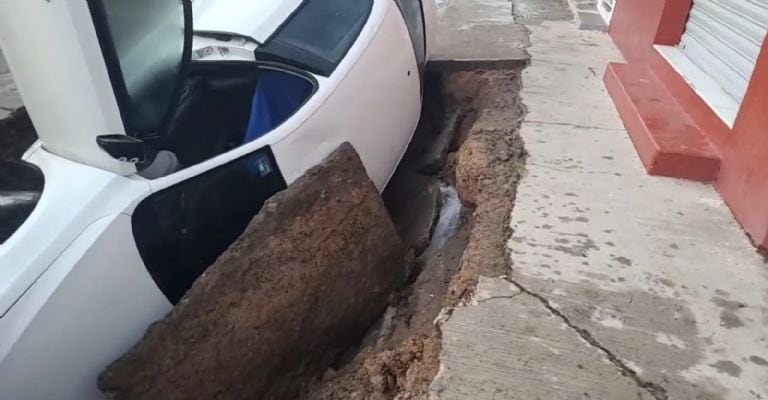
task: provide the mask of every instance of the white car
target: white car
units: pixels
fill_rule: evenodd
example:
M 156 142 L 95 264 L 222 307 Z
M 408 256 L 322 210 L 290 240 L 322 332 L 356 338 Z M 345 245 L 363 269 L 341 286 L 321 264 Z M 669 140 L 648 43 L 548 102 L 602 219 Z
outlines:
M 165 315 L 207 266 L 235 240 L 269 196 L 283 189 L 345 141 L 354 145 L 376 187 L 383 190 L 408 145 L 419 119 L 424 71 L 435 23 L 435 0 L 149 0 L 0 0 L 0 44 L 40 139 L 19 161 L 0 163 L 0 400 L 101 399 L 96 383 L 98 372 L 138 341 L 149 324 Z

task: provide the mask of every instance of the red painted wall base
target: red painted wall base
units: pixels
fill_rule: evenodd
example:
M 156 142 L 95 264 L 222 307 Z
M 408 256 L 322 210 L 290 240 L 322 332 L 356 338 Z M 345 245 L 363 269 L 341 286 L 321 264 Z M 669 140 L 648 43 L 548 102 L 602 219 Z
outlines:
M 629 64 L 611 64 L 606 72 L 605 83 L 643 163 L 650 174 L 676 177 L 702 181 L 715 181 L 715 186 L 737 219 L 756 245 L 768 249 L 768 113 L 768 40 L 764 43 L 742 105 L 732 130 L 717 116 L 663 57 L 655 50 L 654 45 L 676 45 L 682 35 L 692 0 L 618 0 L 609 33 Z
M 611 63 L 607 68 L 604 81 L 638 153 L 648 173 L 654 175 L 680 178 L 704 182 L 712 182 L 716 178 L 720 165 L 719 157 L 700 130 L 687 115 L 649 68 L 628 64 Z

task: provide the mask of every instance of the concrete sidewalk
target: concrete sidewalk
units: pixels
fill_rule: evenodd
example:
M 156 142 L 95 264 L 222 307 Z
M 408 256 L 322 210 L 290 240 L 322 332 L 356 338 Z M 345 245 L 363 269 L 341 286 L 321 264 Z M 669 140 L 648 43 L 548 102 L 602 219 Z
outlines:
M 528 153 L 527 174 L 519 186 L 508 247 L 512 266 L 507 276 L 482 278 L 472 304 L 455 309 L 443 327 L 443 349 L 441 370 L 432 387 L 436 399 L 768 399 L 768 269 L 711 186 L 677 180 L 647 176 L 602 84 L 605 63 L 622 59 L 606 34 L 578 30 L 573 22 L 543 22 L 529 25 L 531 65 L 523 72 L 522 100 L 529 110 L 521 129 Z

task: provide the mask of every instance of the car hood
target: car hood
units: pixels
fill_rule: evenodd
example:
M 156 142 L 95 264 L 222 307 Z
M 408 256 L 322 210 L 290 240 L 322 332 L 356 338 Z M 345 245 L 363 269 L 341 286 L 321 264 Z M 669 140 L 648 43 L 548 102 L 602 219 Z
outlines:
M 194 31 L 199 32 L 205 32 L 228 33 L 248 37 L 260 43 L 264 43 L 291 15 L 301 4 L 304 0 L 193 0 Z

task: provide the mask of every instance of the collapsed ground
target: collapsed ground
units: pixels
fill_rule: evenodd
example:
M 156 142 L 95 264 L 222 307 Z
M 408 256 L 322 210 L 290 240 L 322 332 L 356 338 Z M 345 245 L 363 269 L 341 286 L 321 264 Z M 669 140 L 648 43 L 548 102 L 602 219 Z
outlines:
M 323 376 L 307 384 L 300 398 L 308 400 L 364 398 L 368 399 L 423 398 L 439 369 L 441 346 L 440 317 L 471 297 L 480 275 L 495 276 L 505 274 L 507 267 L 505 244 L 517 183 L 523 173 L 525 154 L 518 130 L 524 110 L 519 100 L 520 70 L 459 72 L 430 76 L 426 87 L 422 122 L 402 163 L 383 196 L 400 233 L 411 248 L 409 284 L 392 296 L 391 305 L 371 331 L 348 349 Z M 36 139 L 33 126 L 22 108 L 0 123 L 0 159 L 18 159 Z M 462 205 L 456 210 L 456 192 Z
M 524 168 L 525 151 L 517 130 L 525 110 L 519 100 L 520 70 L 459 72 L 432 77 L 426 91 L 422 123 L 404 160 L 384 196 L 403 237 L 413 238 L 415 265 L 409 285 L 395 295 L 390 308 L 362 342 L 351 347 L 352 354 L 347 354 L 321 378 L 311 383 L 301 398 L 306 400 L 424 398 L 439 368 L 441 347 L 440 320 L 455 306 L 470 299 L 480 275 L 499 276 L 507 271 L 505 246 L 516 187 Z M 421 193 L 433 191 L 438 184 L 455 186 L 463 205 L 458 231 L 433 255 L 430 247 L 422 254 L 425 248 L 424 240 L 408 232 L 408 218 L 398 214 L 412 212 L 410 203 Z M 431 144 L 447 141 L 444 163 L 431 162 L 436 152 Z M 420 215 L 432 215 L 429 207 L 422 207 Z M 436 221 L 442 216 L 434 212 Z

